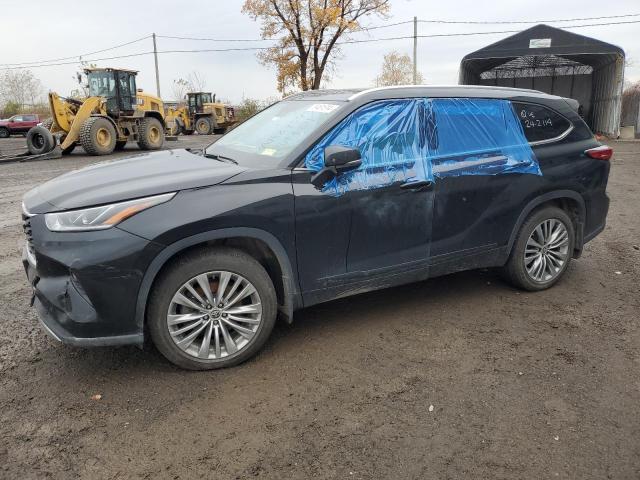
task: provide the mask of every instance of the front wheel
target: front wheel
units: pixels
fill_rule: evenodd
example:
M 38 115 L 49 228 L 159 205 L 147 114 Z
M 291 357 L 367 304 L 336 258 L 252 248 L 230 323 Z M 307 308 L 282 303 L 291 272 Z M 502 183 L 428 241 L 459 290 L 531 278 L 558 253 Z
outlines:
M 211 122 L 210 118 L 206 117 L 201 117 L 196 120 L 195 127 L 196 131 L 201 135 L 208 135 L 212 132 L 213 128 L 212 122 Z
M 6 128 L 2 127 L 1 129 L 0 127 L 0 138 L 9 138 L 10 136 L 10 131 Z
M 116 132 L 115 128 L 109 119 L 99 116 L 87 118 L 81 125 L 79 136 L 79 142 L 87 154 L 92 155 L 107 155 L 112 153 L 115 149 L 116 137 Z
M 179 259 L 165 272 L 153 290 L 149 302 L 147 320 L 152 339 L 159 351 L 171 362 L 185 369 L 202 370 L 221 368 L 236 365 L 254 356 L 267 340 L 274 326 L 277 310 L 277 301 L 274 287 L 265 269 L 253 258 L 238 250 L 226 248 L 214 250 L 200 250 L 190 253 Z
M 573 254 L 575 239 L 575 230 L 571 219 L 565 211 L 556 207 L 545 207 L 531 214 L 522 226 L 514 244 L 509 260 L 503 268 L 503 272 L 508 280 L 516 286 L 529 291 L 539 291 L 550 287 L 560 280 L 567 268 Z
M 158 150 L 164 145 L 164 129 L 161 122 L 157 118 L 151 117 L 141 119 L 138 130 L 138 146 L 144 150 Z

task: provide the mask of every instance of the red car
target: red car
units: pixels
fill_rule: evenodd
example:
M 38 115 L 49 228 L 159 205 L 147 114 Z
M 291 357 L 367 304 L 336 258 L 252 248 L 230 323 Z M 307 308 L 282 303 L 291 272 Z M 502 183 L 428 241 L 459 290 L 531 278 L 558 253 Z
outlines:
M 12 134 L 26 134 L 29 129 L 37 125 L 40 121 L 39 116 L 35 114 L 17 114 L 6 120 L 0 120 L 0 138 L 7 138 Z

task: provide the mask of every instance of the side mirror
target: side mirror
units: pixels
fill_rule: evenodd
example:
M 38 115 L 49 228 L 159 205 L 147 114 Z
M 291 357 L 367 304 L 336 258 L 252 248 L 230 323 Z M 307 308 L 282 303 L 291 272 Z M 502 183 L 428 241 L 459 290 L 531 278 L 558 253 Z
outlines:
M 356 169 L 362 165 L 361 155 L 358 149 L 336 145 L 329 145 L 324 150 L 324 168 L 312 176 L 311 182 L 315 187 L 319 189 L 323 188 L 326 183 L 336 177 L 340 174 L 348 171 Z
M 325 148 L 324 153 L 324 163 L 325 167 L 335 167 L 339 172 L 346 171 L 358 168 L 362 164 L 361 155 L 358 149 L 346 147 L 338 145 L 330 145 Z

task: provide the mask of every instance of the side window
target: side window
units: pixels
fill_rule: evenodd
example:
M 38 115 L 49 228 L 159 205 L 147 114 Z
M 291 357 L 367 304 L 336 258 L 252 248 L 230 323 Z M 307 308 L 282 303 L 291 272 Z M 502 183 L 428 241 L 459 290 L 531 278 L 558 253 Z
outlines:
M 22 118 L 24 118 L 24 122 L 25 121 L 31 122 L 36 121 L 36 116 L 34 115 L 26 115 Z
M 360 149 L 362 165 L 358 170 L 341 175 L 327 184 L 324 190 L 338 195 L 351 190 L 359 190 L 381 187 L 399 181 L 430 178 L 431 174 L 427 167 L 424 127 L 421 117 L 424 99 L 408 99 L 404 100 L 388 100 L 371 103 L 352 113 L 329 132 L 305 157 L 305 166 L 314 171 L 320 171 L 324 165 L 324 148 L 330 145 L 338 145 Z
M 11 118 L 12 123 L 13 122 L 21 122 L 23 121 L 23 117 L 21 115 L 17 115 Z
M 520 173 L 541 174 L 537 161 L 509 101 L 497 99 L 455 98 L 439 98 L 426 101 L 426 123 L 428 127 L 428 155 L 434 176 L 443 177 L 466 175 L 492 175 L 506 173 Z
M 568 130 L 572 125 L 568 120 L 559 114 L 541 105 L 513 102 L 513 107 L 518 117 L 524 131 L 526 137 L 529 142 L 535 142 L 554 139 L 560 136 Z

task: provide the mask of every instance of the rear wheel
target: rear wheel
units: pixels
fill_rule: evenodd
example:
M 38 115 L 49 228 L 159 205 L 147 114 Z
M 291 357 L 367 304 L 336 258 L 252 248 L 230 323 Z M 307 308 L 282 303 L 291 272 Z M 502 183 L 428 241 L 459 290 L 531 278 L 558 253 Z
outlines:
M 55 145 L 55 140 L 50 131 L 42 126 L 35 126 L 30 129 L 27 134 L 26 141 L 29 153 L 35 155 L 46 153 L 54 149 Z
M 201 117 L 196 120 L 195 127 L 196 131 L 201 135 L 209 135 L 212 131 L 212 123 L 210 118 L 206 117 Z
M 151 117 L 141 119 L 138 130 L 138 146 L 144 150 L 156 150 L 161 148 L 164 143 L 164 130 L 162 124 L 158 119 Z
M 545 207 L 531 214 L 522 226 L 514 244 L 510 257 L 503 271 L 508 280 L 516 286 L 529 291 L 536 291 L 548 288 L 555 284 L 564 274 L 572 257 L 575 239 L 575 231 L 571 219 L 565 211 L 556 207 Z
M 88 154 L 93 155 L 105 155 L 110 154 L 114 151 L 116 142 L 116 131 L 111 121 L 103 117 L 90 117 L 84 121 L 81 127 L 79 137 L 79 143 Z
M 217 250 L 199 250 L 188 254 L 176 261 L 163 275 L 155 287 L 150 297 L 147 318 L 149 329 L 154 343 L 160 352 L 171 362 L 186 369 L 199 370 L 214 369 L 236 365 L 253 356 L 264 345 L 274 326 L 277 309 L 275 289 L 265 269 L 254 259 L 243 252 L 233 249 L 224 248 Z

